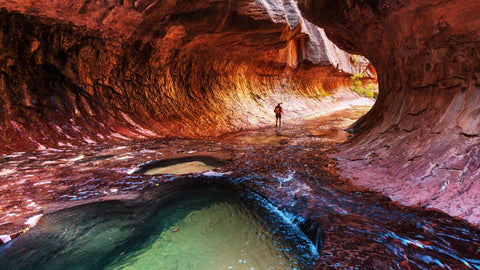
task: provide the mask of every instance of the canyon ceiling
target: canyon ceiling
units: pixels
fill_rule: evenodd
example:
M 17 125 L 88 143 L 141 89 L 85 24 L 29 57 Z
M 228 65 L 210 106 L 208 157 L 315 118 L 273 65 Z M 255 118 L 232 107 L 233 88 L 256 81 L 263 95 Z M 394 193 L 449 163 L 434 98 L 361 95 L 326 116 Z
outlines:
M 0 1 L 1 15 L 0 85 L 2 98 L 1 130 L 3 135 L 0 151 L 15 151 L 110 141 L 175 136 L 194 138 L 213 136 L 245 128 L 252 128 L 271 124 L 271 109 L 280 101 L 296 104 L 299 110 L 289 110 L 292 117 L 302 108 L 316 108 L 306 104 L 335 92 L 340 87 L 350 83 L 349 75 L 367 67 L 359 63 L 352 67 L 350 55 L 339 49 L 327 39 L 323 30 L 304 20 L 293 1 L 280 1 L 267 5 L 254 1 L 135 1 L 135 6 L 126 1 L 59 1 Z M 287 96 L 294 100 L 283 100 Z
M 351 83 L 350 75 L 365 70 L 366 66 L 352 61 L 350 56 L 327 39 L 326 35 L 345 51 L 366 56 L 376 67 L 380 91 L 379 98 L 372 110 L 352 127 L 358 134 L 337 156 L 342 175 L 356 185 L 382 192 L 393 199 L 409 205 L 436 208 L 478 224 L 480 220 L 479 143 L 480 36 L 480 3 L 464 0 L 451 1 L 365 0 L 299 0 L 284 0 L 256 1 L 252 0 L 224 1 L 85 0 L 15 1 L 0 0 L 0 133 L 0 152 L 5 153 L 92 143 L 172 136 L 202 138 L 247 128 L 253 128 L 271 124 L 270 109 L 282 97 L 289 96 L 288 103 L 299 108 L 314 108 L 322 103 L 311 100 L 333 94 Z M 292 110 L 293 115 L 303 115 L 297 110 Z

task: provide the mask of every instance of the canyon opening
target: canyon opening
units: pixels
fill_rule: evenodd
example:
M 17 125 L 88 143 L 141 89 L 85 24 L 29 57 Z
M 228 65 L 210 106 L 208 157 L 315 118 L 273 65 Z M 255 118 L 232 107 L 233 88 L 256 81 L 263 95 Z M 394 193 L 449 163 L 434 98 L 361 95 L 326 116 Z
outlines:
M 480 269 L 480 156 L 479 152 L 480 108 L 480 3 L 464 0 L 297 0 L 167 0 L 28 0 L 16 1 L 0 0 L 0 264 L 7 269 L 56 268 L 63 266 L 78 269 L 146 268 L 171 269 Z

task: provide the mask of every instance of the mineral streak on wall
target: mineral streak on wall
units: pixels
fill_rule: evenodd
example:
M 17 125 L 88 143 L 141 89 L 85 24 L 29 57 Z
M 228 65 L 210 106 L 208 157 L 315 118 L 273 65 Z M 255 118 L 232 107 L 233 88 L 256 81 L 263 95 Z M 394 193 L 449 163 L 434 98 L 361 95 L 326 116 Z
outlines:
M 374 64 L 377 71 L 380 91 L 378 99 L 372 110 L 354 126 L 359 132 L 357 138 L 338 156 L 344 176 L 351 178 L 356 184 L 382 192 L 395 200 L 411 205 L 436 208 L 480 225 L 480 149 L 480 17 L 480 2 L 467 0 L 446 1 L 442 0 L 414 1 L 410 0 L 358 1 L 334 0 L 301 0 L 299 4 L 307 19 L 324 28 L 330 38 L 347 51 L 364 55 Z
M 75 1 L 71 0 L 19 1 L 0 0 L 0 153 L 91 143 L 170 136 L 193 137 L 207 137 L 241 129 L 257 127 L 272 123 L 272 107 L 279 101 L 286 102 L 287 117 L 293 118 L 309 112 L 321 112 L 322 104 L 334 98 L 327 97 L 350 84 L 349 75 L 365 70 L 359 65 L 353 65 L 349 55 L 339 49 L 325 37 L 323 30 L 303 19 L 294 0 L 258 1 L 174 1 L 141 0 L 137 1 Z

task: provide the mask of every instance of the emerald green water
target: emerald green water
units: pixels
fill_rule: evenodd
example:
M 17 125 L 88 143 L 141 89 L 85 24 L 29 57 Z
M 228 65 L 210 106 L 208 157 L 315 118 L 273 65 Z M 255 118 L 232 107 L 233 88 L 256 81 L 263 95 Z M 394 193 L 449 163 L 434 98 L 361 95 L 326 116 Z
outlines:
M 0 249 L 0 263 L 11 269 L 160 269 L 304 269 L 312 269 L 316 253 L 302 233 L 286 221 L 284 217 L 265 202 L 248 196 L 241 197 L 216 189 L 202 188 L 202 189 L 174 192 L 166 198 L 157 198 L 142 205 L 127 206 L 120 202 L 104 202 L 72 208 L 45 216 L 33 230 Z
M 249 210 L 242 209 L 241 205 L 224 202 L 216 202 L 197 210 L 192 211 L 184 217 L 179 219 L 171 226 L 163 230 L 161 234 L 154 238 L 149 245 L 111 264 L 107 269 L 149 269 L 153 267 L 161 269 L 284 269 L 293 267 L 299 262 L 286 251 L 284 246 L 279 243 L 277 237 L 264 227 Z M 181 229 L 174 233 L 173 229 Z

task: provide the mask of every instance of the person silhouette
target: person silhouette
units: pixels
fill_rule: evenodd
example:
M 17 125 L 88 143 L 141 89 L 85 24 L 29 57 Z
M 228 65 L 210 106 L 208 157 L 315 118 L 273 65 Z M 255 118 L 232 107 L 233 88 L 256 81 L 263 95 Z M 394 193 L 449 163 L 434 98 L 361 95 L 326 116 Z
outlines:
M 282 110 L 281 103 L 277 103 L 279 104 L 275 107 L 274 111 L 276 119 L 276 122 L 275 127 L 277 127 L 277 124 L 279 128 L 281 125 L 281 120 Z

